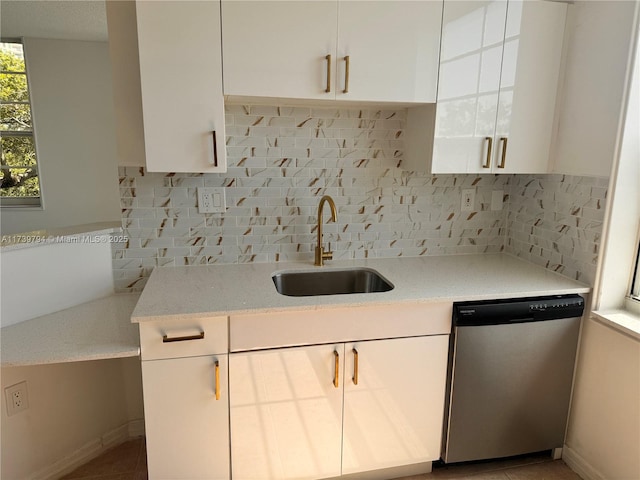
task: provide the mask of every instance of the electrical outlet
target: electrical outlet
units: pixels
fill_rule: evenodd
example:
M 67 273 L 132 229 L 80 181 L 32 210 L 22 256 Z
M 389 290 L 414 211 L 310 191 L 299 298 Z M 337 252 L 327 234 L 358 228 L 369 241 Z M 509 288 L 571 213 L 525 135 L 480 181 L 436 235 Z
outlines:
M 462 189 L 461 212 L 470 212 L 474 210 L 475 202 L 475 189 Z
M 27 385 L 25 381 L 5 388 L 5 393 L 7 408 L 7 413 L 9 417 L 29 408 L 28 400 Z
M 224 213 L 226 209 L 225 191 L 223 187 L 197 187 L 198 195 L 198 213 Z

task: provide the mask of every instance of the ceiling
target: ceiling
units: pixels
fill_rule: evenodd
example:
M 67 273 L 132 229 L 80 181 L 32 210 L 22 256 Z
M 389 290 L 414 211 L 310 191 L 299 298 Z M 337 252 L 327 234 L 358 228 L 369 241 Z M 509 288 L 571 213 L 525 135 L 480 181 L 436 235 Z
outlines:
M 0 33 L 3 38 L 32 37 L 75 40 L 106 41 L 108 37 L 105 4 L 104 0 L 0 0 Z

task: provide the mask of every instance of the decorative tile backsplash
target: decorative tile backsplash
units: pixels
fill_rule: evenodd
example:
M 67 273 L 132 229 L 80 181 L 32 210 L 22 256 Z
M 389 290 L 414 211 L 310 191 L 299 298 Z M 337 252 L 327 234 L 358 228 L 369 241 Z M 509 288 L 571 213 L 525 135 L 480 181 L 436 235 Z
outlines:
M 312 266 L 317 227 L 316 214 L 320 197 L 331 194 L 338 208 L 338 222 L 331 224 L 325 207 L 324 243 L 330 242 L 335 259 L 456 254 L 510 252 L 583 281 L 591 280 L 595 256 L 585 253 L 599 241 L 602 219 L 593 219 L 593 224 L 568 225 L 568 230 L 559 227 L 564 217 L 546 218 L 547 209 L 567 205 L 566 218 L 575 218 L 571 205 L 580 205 L 580 218 L 598 211 L 596 199 L 582 197 L 588 183 L 588 195 L 601 195 L 600 207 L 604 201 L 604 192 L 581 177 L 490 175 L 438 175 L 405 171 L 402 165 L 406 109 L 287 107 L 255 105 L 228 105 L 226 118 L 228 167 L 227 174 L 198 174 L 150 173 L 141 168 L 123 167 L 119 169 L 123 228 L 128 242 L 113 245 L 114 278 L 117 291 L 140 291 L 154 267 L 224 263 L 307 261 Z M 197 208 L 198 186 L 225 187 L 227 209 L 224 214 L 199 214 Z M 465 188 L 476 188 L 475 209 L 470 212 L 461 212 L 461 191 Z M 489 209 L 493 190 L 504 191 L 504 208 L 500 212 Z M 555 196 L 545 189 L 562 188 Z M 539 196 L 545 197 L 540 212 Z
M 604 212 L 607 195 L 608 178 L 600 178 L 560 175 L 517 175 L 512 178 L 510 188 L 505 251 L 545 267 L 582 282 L 592 285 L 594 281 L 604 219 Z

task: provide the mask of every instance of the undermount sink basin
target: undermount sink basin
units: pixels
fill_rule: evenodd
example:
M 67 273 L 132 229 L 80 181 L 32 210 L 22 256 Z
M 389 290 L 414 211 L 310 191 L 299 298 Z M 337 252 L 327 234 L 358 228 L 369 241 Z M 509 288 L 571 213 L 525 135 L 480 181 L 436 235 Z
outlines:
M 275 273 L 272 277 L 276 289 L 280 294 L 288 296 L 309 296 L 363 293 L 384 292 L 391 290 L 395 287 L 375 270 L 366 268 L 354 268 L 350 269 L 321 269 L 313 271 L 292 271 Z

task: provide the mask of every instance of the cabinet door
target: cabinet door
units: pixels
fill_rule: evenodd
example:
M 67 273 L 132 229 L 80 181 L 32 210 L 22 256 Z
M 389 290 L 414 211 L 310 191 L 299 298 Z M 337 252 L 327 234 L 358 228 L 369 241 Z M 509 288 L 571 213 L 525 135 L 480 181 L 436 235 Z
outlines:
M 436 102 L 436 93 L 443 0 L 397 1 L 356 1 L 348 0 L 338 2 L 339 15 L 337 61 L 337 98 L 347 100 L 413 102 Z M 347 77 L 345 56 L 349 56 L 348 91 L 344 91 Z
M 171 480 L 180 479 L 229 480 L 229 435 L 227 375 L 227 355 L 221 355 L 164 360 L 142 361 L 146 439 L 149 478 L 156 480 L 163 479 Z M 216 387 L 220 397 L 216 399 Z
M 224 57 L 224 95 L 279 97 L 315 99 L 335 98 L 335 62 L 337 27 L 337 2 L 308 0 L 291 2 L 266 1 L 223 0 L 222 5 L 222 26 Z M 331 55 L 331 60 L 326 59 L 326 55 Z M 328 82 L 330 91 L 326 92 Z
M 510 0 L 486 2 L 445 2 L 439 83 L 432 173 L 544 173 L 548 170 L 566 15 L 567 4 L 538 0 Z
M 617 156 L 617 144 L 620 133 L 622 114 L 626 109 L 635 108 L 632 104 L 627 105 L 627 89 L 631 87 L 633 80 L 631 76 L 633 69 L 631 60 L 637 43 L 637 2 L 574 2 L 569 5 L 567 14 L 566 63 L 563 67 L 562 92 L 559 96 L 558 115 L 558 131 L 552 157 L 554 157 L 553 173 L 607 177 L 611 175 L 612 163 Z
M 544 173 L 548 171 L 563 42 L 567 7 L 566 3 L 532 0 L 509 0 L 508 7 L 501 76 L 493 165 L 495 173 Z
M 403 465 L 433 461 L 440 457 L 448 350 L 448 335 L 361 342 L 346 345 L 343 442 L 343 456 L 342 473 L 346 474 Z M 357 350 L 357 369 L 355 363 L 356 353 L 352 350 Z M 354 379 L 357 371 L 357 385 Z
M 507 1 L 493 1 L 445 1 L 444 8 L 434 147 L 432 162 L 432 173 L 491 172 L 493 139 L 495 134 Z
M 327 345 L 230 354 L 231 442 L 232 474 L 237 479 L 292 479 L 299 480 L 340 476 L 341 458 L 342 383 L 344 344 L 335 346 Z M 336 361 L 339 369 L 338 386 L 334 385 Z
M 215 1 L 188 2 L 176 1 L 137 1 L 136 6 L 144 132 L 147 170 L 159 172 L 226 172 L 226 160 L 220 29 L 220 4 Z

